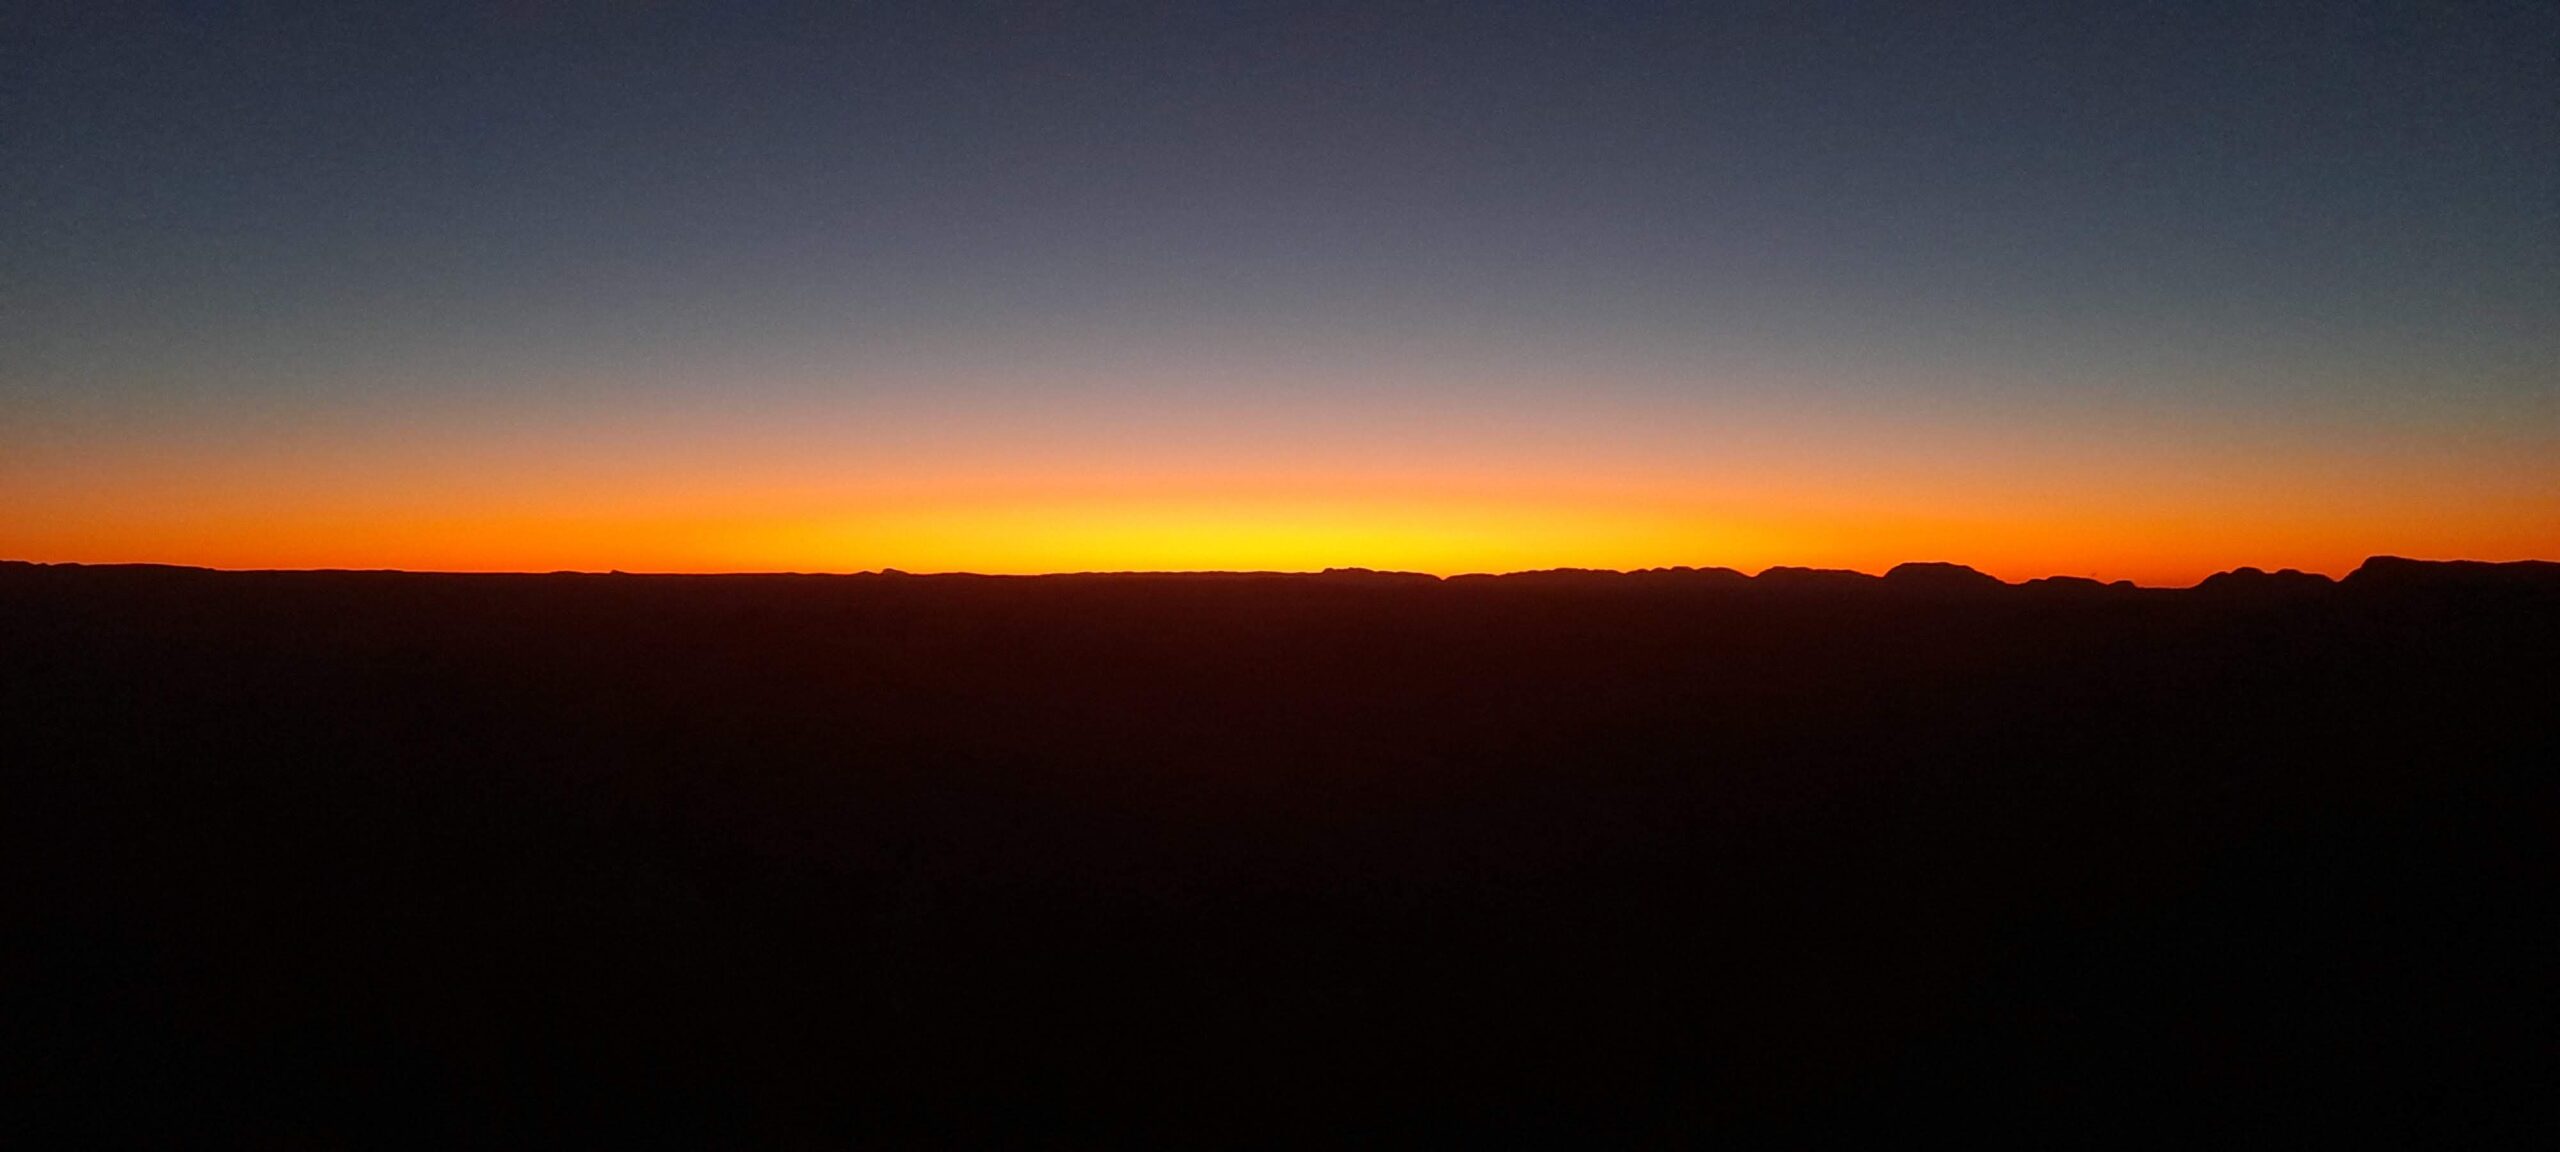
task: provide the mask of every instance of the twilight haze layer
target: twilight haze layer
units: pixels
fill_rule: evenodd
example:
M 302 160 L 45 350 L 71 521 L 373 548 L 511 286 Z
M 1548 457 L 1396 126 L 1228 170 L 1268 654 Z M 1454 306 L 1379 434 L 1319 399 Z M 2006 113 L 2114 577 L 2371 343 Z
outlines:
M 2342 573 L 2371 552 L 2502 560 L 2560 554 L 2560 7 L 2523 3 L 1945 6 L 1797 4 L 931 4 L 765 9 L 628 5 L 10 6 L 0 110 L 0 556 L 33 560 L 488 569 L 1522 568 L 1961 560 L 2011 579 L 2062 572 L 2178 584 L 2241 563 Z

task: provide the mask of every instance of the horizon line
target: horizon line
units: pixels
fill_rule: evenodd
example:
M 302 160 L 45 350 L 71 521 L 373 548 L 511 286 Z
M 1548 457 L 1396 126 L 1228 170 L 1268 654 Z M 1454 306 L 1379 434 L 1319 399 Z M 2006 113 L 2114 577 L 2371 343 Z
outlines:
M 2289 567 L 2268 570 L 2251 564 L 2219 569 L 2188 585 L 2145 584 L 2129 579 L 2106 580 L 2061 573 L 2010 582 L 1958 561 L 1903 561 L 1878 574 L 1860 569 L 1778 564 L 1750 572 L 1724 565 L 1674 565 L 1621 569 L 1570 566 L 1441 574 L 1410 570 L 1335 565 L 1320 569 L 1088 569 L 1017 573 L 964 570 L 911 571 L 889 566 L 874 569 L 808 570 L 445 569 L 381 567 L 230 567 L 150 561 L 48 561 L 0 558 L 0 566 L 95 568 L 146 568 L 226 574 L 360 574 L 430 576 L 562 576 L 704 578 L 792 577 L 955 578 L 1010 580 L 1099 577 L 1379 577 L 1437 582 L 1543 576 L 1589 576 L 1593 577 L 1727 573 L 1746 581 L 1776 573 L 1798 573 L 1886 581 L 1898 574 L 1990 582 L 2010 589 L 2045 582 L 2113 588 L 2186 590 L 2245 573 L 2340 583 L 2379 561 L 2431 565 L 2560 565 L 2560 559 L 2544 558 L 2493 561 L 2464 558 L 2426 559 L 2376 552 L 2341 576 Z

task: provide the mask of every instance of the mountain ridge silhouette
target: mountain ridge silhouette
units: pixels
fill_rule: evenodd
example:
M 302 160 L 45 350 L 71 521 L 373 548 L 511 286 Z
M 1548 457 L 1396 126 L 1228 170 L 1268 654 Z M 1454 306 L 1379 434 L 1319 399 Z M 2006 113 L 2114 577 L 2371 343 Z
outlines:
M 1920 1116 L 2047 1146 L 2105 1126 L 2183 1144 L 2221 1121 L 2417 1144 L 2528 1146 L 2549 1119 L 2540 1051 L 2560 848 L 2560 565 L 2371 559 L 2343 579 L 2239 569 L 2179 590 L 2053 576 L 2014 584 L 1933 561 L 1872 574 L 1816 569 L 1042 576 L 463 574 L 0 564 L 0 868 L 24 881 L 0 886 L 1 1077 L 78 1143 L 368 1143 L 395 1116 L 404 1135 L 456 1145 L 529 1130 L 644 1132 L 709 1145 L 833 1116 L 893 1143 L 1225 1143 L 1242 1130 L 1309 1145 L 1389 1131 L 1552 1137 L 1902 1138 Z M 185 1137 L 105 1139 L 127 1125 Z
M 2246 565 L 2211 573 L 2192 585 L 2148 585 L 2059 574 L 2007 582 L 1964 564 L 1945 561 L 1904 561 L 1879 574 L 1850 569 L 1773 565 L 1754 574 L 1723 566 L 1679 566 L 1620 569 L 1570 567 L 1442 574 L 1342 566 L 1314 571 L 1240 570 L 1085 570 L 1042 573 L 913 572 L 895 568 L 841 572 L 773 571 L 601 572 L 565 569 L 540 572 L 372 568 L 230 568 L 149 562 L 50 562 L 0 559 L 0 569 L 78 569 L 178 573 L 278 573 L 480 577 L 595 576 L 690 579 L 776 577 L 1002 580 L 1161 579 L 1296 579 L 1393 584 L 1512 582 L 1522 584 L 1608 583 L 1628 580 L 1696 582 L 1700 585 L 1926 589 L 1938 591 L 2042 588 L 2083 592 L 2118 590 L 2171 591 L 2197 590 L 2302 592 L 2322 587 L 2397 587 L 2523 588 L 2560 579 L 2560 561 L 2533 559 L 2505 561 L 2429 560 L 2376 553 L 2339 578 L 2287 568 L 2272 571 Z

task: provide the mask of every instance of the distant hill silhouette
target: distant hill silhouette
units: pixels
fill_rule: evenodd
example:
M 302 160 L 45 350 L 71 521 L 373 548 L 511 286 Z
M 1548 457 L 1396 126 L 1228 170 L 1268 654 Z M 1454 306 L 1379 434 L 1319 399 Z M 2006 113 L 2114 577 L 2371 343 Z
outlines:
M 1925 1124 L 2010 1143 L 2124 1132 L 2157 1144 L 2234 1134 L 2525 1147 L 2546 1130 L 2560 790 L 2560 566 L 2374 559 L 2343 579 L 2241 568 L 2177 590 L 2059 577 L 2007 584 L 1968 568 L 1554 571 L 1446 578 L 1385 572 L 1070 575 L 451 575 L 0 563 L 0 1017 L 9 1021 L 0 1132 L 18 1144 L 512 1142 L 532 1133 L 707 1143 L 1319 1143 L 1406 1133 L 1533 1143 L 1894 1140 Z
M 2230 595 L 2267 596 L 2326 589 L 2334 583 L 2329 577 L 2314 573 L 2306 573 L 2290 568 L 2271 573 L 2252 567 L 2242 567 L 2209 576 L 2197 585 L 2197 591 Z
M 1964 565 L 1940 562 L 1911 562 L 1897 565 L 1884 574 L 1884 578 L 1889 584 L 1901 588 L 1946 592 L 1976 592 L 2006 587 L 2004 583 L 1996 578 Z
M 1753 579 L 1761 586 L 1799 590 L 1846 590 L 1875 584 L 1880 578 L 1869 574 L 1849 570 L 1808 568 L 1791 566 L 1776 566 L 1764 570 Z
M 1625 579 L 1731 585 L 1755 582 L 1792 588 L 1816 585 L 1840 589 L 1876 587 L 1879 580 L 1904 588 L 1983 589 L 2038 586 L 2084 589 L 2137 587 L 2130 581 L 2103 582 L 2080 576 L 2039 577 L 2014 585 L 1962 564 L 1946 562 L 1905 562 L 1878 576 L 1853 570 L 1774 565 L 1753 576 L 1725 567 L 1669 567 L 1629 570 L 1564 568 L 1438 577 L 1422 573 L 1350 567 L 1329 568 L 1315 574 L 1229 571 L 1106 572 L 1063 573 L 1044 576 L 988 576 L 972 573 L 936 573 L 926 578 L 1073 581 L 1114 580 L 1160 581 L 1314 579 L 1389 584 L 1492 582 L 1551 584 Z M 2373 556 L 2342 580 L 2288 568 L 2271 573 L 2249 565 L 2212 574 L 2195 586 L 2200 589 L 2301 591 L 2341 584 L 2364 588 L 2448 590 L 2489 588 L 2530 592 L 2560 583 L 2560 562 L 2535 560 L 2504 562 L 2415 560 L 2391 556 Z M 0 570 L 94 570 L 176 573 L 213 573 L 219 570 L 180 565 L 44 563 L 0 559 Z M 760 576 L 825 578 L 825 574 L 736 573 L 653 577 L 663 579 L 752 579 Z M 919 578 L 919 574 L 891 568 L 843 575 L 853 578 Z M 595 574 L 560 569 L 542 575 L 570 577 Z M 406 576 L 444 575 L 366 570 Z M 305 572 L 345 574 L 355 571 L 330 569 Z
M 2137 586 L 2129 581 L 2102 582 L 2092 578 L 2071 576 L 2051 576 L 2031 579 L 2022 583 L 2019 587 L 2048 594 L 2087 595 L 2136 590 Z
M 2380 555 L 2368 559 L 2342 581 L 2356 590 L 2384 590 L 2438 594 L 2483 591 L 2525 593 L 2548 592 L 2560 583 L 2560 563 L 2541 561 L 2490 563 L 2474 561 L 2429 562 Z

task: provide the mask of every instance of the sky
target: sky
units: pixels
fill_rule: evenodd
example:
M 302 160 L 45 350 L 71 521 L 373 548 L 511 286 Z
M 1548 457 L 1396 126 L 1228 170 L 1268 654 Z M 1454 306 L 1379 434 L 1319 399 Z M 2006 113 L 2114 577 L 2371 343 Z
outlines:
M 2240 564 L 2344 573 L 2368 555 L 2560 559 L 2560 8 L 2547 3 L 1665 4 L 57 4 L 35 0 L 0 13 L 0 558 L 248 567 L 852 571 L 1393 568 L 1437 572 L 1956 560 L 2011 579 L 2064 573 L 2179 585 Z

